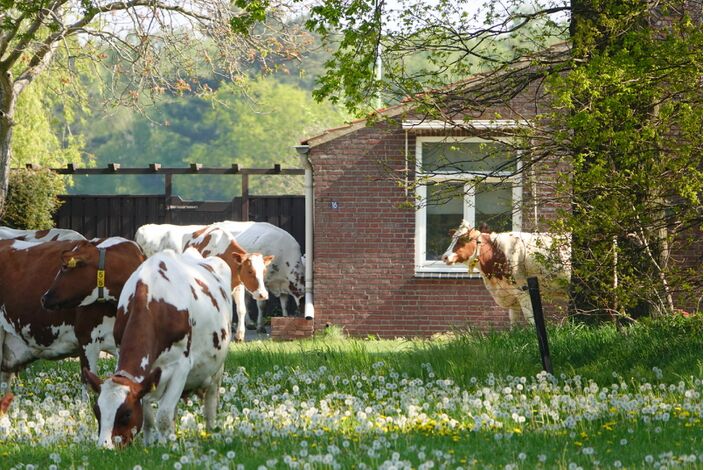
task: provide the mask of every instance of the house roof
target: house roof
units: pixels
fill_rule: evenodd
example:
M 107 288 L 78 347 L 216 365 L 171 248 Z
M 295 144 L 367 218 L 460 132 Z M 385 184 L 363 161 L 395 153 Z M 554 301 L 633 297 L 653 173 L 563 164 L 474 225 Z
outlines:
M 367 126 L 369 118 L 361 118 L 349 122 L 344 125 L 328 129 L 317 135 L 302 140 L 300 144 L 315 147 L 330 141 L 354 132 Z M 449 84 L 443 87 L 425 92 L 422 94 L 446 92 L 459 88 L 473 87 L 491 78 L 496 78 L 495 71 L 491 72 L 485 72 L 476 74 L 459 81 Z M 377 109 L 371 117 L 388 118 L 393 118 L 411 110 L 416 106 L 412 97 L 407 97 L 400 104 L 384 108 Z M 568 42 L 564 41 L 556 44 L 548 48 L 541 53 L 547 57 L 554 56 L 560 56 L 564 53 L 570 50 Z M 513 70 L 519 67 L 532 64 L 534 57 L 526 57 L 513 63 L 508 69 Z

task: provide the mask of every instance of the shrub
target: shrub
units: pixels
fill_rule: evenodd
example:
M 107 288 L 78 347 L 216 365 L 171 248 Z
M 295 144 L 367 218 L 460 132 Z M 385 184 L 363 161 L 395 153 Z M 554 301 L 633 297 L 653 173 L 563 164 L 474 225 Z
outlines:
M 53 227 L 53 213 L 62 205 L 57 196 L 65 191 L 65 185 L 61 176 L 55 174 L 49 170 L 41 169 L 12 169 L 10 174 L 9 185 L 4 214 L 2 218 L 3 224 L 23 229 L 47 229 Z

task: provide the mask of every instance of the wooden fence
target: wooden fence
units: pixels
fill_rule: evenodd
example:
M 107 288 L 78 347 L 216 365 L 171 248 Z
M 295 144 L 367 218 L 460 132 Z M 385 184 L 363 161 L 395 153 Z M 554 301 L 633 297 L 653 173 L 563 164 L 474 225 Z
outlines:
M 164 168 L 154 163 L 145 168 L 121 168 L 119 164 L 111 164 L 104 168 L 78 168 L 70 164 L 65 168 L 52 170 L 58 174 L 73 175 L 164 175 L 164 194 L 139 196 L 129 195 L 65 195 L 60 197 L 63 204 L 54 216 L 57 227 L 74 229 L 88 237 L 122 236 L 131 239 L 139 226 L 149 223 L 204 224 L 225 220 L 268 222 L 286 230 L 304 247 L 304 230 L 305 224 L 304 195 L 273 196 L 257 196 L 249 194 L 249 175 L 303 175 L 304 171 L 300 169 L 282 169 L 279 164 L 269 169 L 246 169 L 233 165 L 229 168 L 206 168 L 198 164 L 193 164 L 187 168 Z M 184 200 L 172 194 L 172 177 L 176 175 L 192 174 L 207 175 L 231 175 L 242 178 L 242 195 L 229 201 L 196 201 Z

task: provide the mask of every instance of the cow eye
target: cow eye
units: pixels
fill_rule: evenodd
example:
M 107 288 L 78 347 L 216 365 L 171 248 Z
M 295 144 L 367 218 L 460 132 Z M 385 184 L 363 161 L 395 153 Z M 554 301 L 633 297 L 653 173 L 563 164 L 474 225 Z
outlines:
M 131 417 L 131 411 L 129 410 L 122 413 L 117 417 L 116 422 L 117 425 L 124 426 L 128 425 Z

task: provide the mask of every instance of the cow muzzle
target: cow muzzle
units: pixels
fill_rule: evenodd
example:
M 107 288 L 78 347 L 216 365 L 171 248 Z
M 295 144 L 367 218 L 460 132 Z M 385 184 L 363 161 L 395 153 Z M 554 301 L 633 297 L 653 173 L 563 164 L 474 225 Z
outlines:
M 258 290 L 252 293 L 252 295 L 255 300 L 262 301 L 268 300 L 269 296 L 268 291 L 265 289 L 258 289 Z
M 454 253 L 445 253 L 442 257 L 442 261 L 446 264 L 451 265 L 456 263 L 458 258 L 457 254 L 453 252 Z
M 41 304 L 44 309 L 49 310 L 55 310 L 60 308 L 60 305 L 56 301 L 55 296 L 49 291 L 44 294 L 41 298 Z

